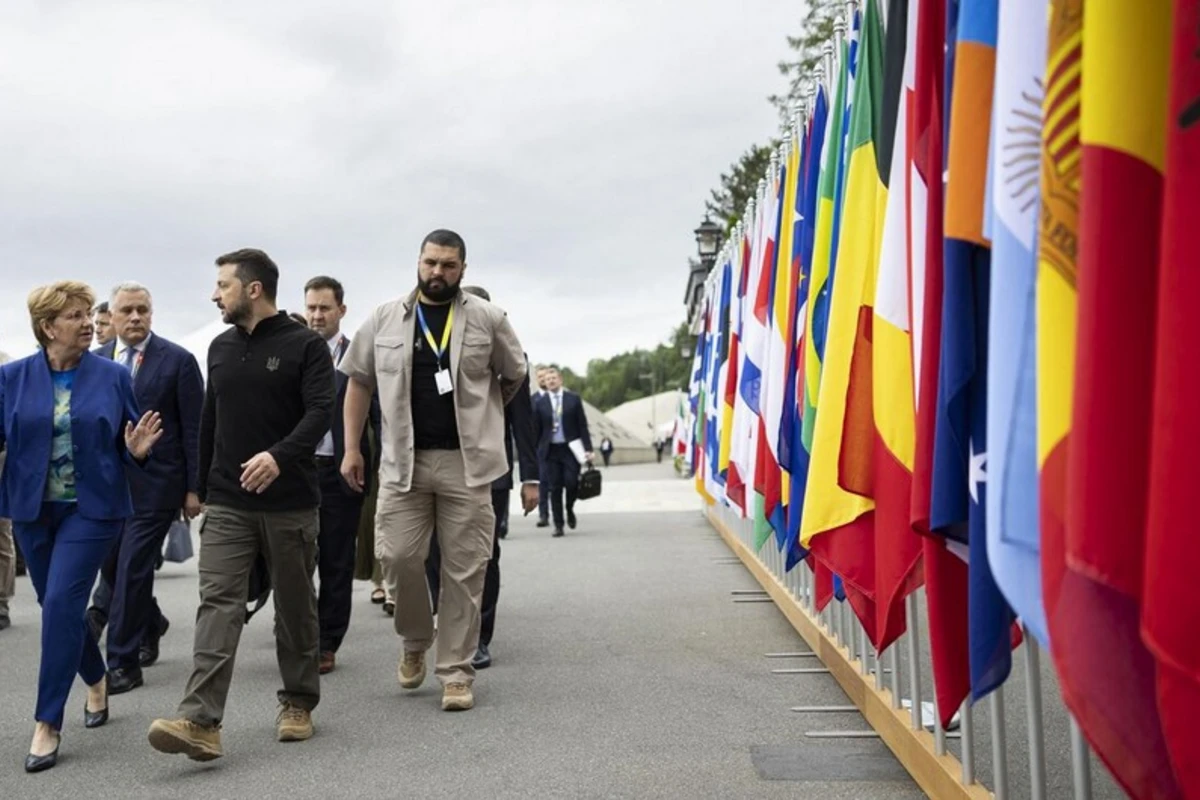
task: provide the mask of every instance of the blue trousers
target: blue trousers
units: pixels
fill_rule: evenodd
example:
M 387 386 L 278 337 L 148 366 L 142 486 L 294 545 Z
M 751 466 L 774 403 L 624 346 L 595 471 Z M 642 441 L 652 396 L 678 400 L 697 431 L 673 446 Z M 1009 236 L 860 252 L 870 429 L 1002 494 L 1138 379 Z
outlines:
M 74 503 L 45 503 L 36 522 L 13 522 L 14 534 L 25 557 L 29 575 L 42 610 L 41 657 L 35 719 L 61 731 L 65 707 L 76 673 L 89 685 L 94 685 L 105 677 L 105 662 L 84 618 L 89 595 L 100 567 L 122 527 L 122 520 L 90 520 L 80 517 Z

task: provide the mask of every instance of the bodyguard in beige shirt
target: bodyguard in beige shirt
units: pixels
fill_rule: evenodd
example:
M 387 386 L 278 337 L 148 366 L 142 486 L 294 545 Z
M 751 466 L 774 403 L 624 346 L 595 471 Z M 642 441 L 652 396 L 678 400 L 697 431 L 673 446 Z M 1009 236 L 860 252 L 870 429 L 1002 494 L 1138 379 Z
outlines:
M 397 671 L 402 688 L 417 689 L 426 676 L 425 651 L 433 644 L 434 630 L 424 566 L 435 528 L 442 559 L 442 583 L 435 673 L 443 686 L 442 709 L 465 710 L 473 707 L 473 657 L 479 640 L 481 601 L 486 564 L 491 555 L 494 520 L 490 492 L 491 482 L 507 472 L 504 407 L 520 388 L 527 370 L 524 353 L 504 311 L 481 298 L 458 291 L 466 265 L 464 240 L 452 231 L 438 230 L 424 239 L 418 262 L 418 287 L 406 297 L 379 305 L 360 329 L 338 368 L 349 377 L 344 414 L 345 437 L 352 441 L 361 435 L 373 389 L 378 391 L 381 409 L 381 457 L 376 525 L 376 550 L 385 580 L 396 596 L 395 629 L 402 638 L 404 653 Z M 342 462 L 342 474 L 353 488 L 363 486 L 364 466 L 361 454 L 351 448 Z

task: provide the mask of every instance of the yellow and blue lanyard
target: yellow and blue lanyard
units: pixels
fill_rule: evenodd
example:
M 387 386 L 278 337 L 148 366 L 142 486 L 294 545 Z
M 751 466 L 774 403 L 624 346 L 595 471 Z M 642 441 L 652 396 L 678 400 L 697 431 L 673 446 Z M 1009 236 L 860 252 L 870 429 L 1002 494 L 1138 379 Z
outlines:
M 444 329 L 442 334 L 440 346 L 435 341 L 427 324 L 420 303 L 417 307 L 418 321 L 424 336 L 440 365 L 448 346 L 453 322 L 454 306 L 450 307 Z

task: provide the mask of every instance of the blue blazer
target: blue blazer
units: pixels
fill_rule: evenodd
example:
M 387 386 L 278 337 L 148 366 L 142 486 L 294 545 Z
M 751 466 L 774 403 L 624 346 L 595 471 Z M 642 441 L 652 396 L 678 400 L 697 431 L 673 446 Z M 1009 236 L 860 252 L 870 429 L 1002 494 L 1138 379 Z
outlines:
M 203 379 L 196 359 L 189 351 L 153 333 L 146 345 L 141 364 L 133 380 L 134 391 L 139 409 L 158 412 L 161 416 L 163 435 L 154 445 L 153 458 L 147 460 L 144 468 L 129 465 L 126 469 L 135 511 L 179 510 L 183 506 L 187 492 L 196 492 L 198 483 L 200 418 L 205 394 Z M 102 357 L 113 359 L 117 342 L 116 338 L 95 352 Z
M 140 416 L 130 376 L 123 366 L 90 352 L 84 352 L 77 369 L 71 397 L 72 435 L 78 514 L 89 520 L 121 520 L 134 513 L 124 464 L 135 464 L 124 444 L 124 430 L 127 420 L 136 423 Z M 40 351 L 31 356 L 0 366 L 0 446 L 7 446 L 7 456 L 0 482 L 0 515 L 22 523 L 35 522 L 40 517 L 51 456 L 54 401 L 51 373 L 45 354 Z
M 562 420 L 564 438 L 567 443 L 575 439 L 580 439 L 586 452 L 593 452 L 583 401 L 578 394 L 563 389 Z M 553 436 L 553 401 L 549 393 L 536 399 L 533 409 L 534 426 L 537 437 L 537 448 L 539 458 L 544 460 L 548 455 Z

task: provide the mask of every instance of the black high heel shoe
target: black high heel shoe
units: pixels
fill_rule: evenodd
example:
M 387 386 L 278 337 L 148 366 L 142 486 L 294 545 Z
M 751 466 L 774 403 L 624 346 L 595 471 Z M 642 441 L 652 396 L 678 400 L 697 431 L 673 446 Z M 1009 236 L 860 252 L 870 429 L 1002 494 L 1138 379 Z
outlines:
M 27 773 L 34 773 L 44 771 L 53 768 L 57 763 L 59 748 L 61 744 L 61 732 L 57 737 L 55 749 L 51 753 L 39 756 L 31 753 L 27 755 L 24 764 L 24 768 Z
M 109 716 L 109 709 L 106 697 L 106 704 L 105 708 L 97 712 L 88 711 L 86 698 L 85 701 L 85 707 L 84 720 L 85 728 L 92 729 L 100 727 L 107 723 Z

